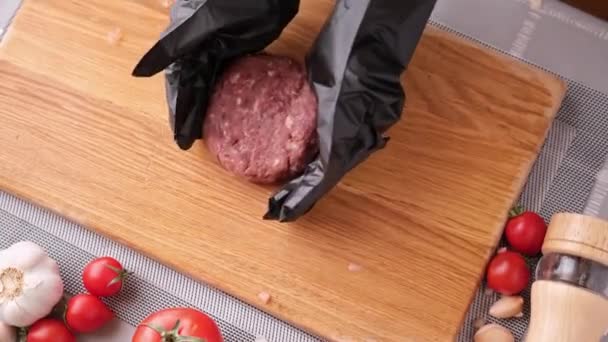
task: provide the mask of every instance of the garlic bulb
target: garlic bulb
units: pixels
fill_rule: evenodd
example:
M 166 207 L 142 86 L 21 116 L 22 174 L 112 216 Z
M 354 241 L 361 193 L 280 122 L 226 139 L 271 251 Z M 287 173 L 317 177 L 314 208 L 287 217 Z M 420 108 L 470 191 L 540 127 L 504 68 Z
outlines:
M 44 250 L 33 242 L 25 241 L 16 243 L 4 250 L 0 251 L 0 321 L 16 327 L 26 327 L 49 314 L 62 297 L 64 288 L 59 272 L 58 264 L 46 254 Z

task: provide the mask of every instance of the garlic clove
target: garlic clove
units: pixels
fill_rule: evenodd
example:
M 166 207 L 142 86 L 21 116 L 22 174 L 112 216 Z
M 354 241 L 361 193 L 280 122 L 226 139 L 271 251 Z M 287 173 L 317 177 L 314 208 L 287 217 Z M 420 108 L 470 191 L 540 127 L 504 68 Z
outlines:
M 514 337 L 508 329 L 497 324 L 487 324 L 478 330 L 474 336 L 474 342 L 515 342 Z
M 23 272 L 29 271 L 33 267 L 34 267 L 48 257 L 46 252 L 41 247 L 34 243 L 29 241 L 21 241 L 12 245 L 4 251 L 7 253 L 1 257 L 8 259 L 11 267 L 18 269 Z
M 63 296 L 64 288 L 62 280 L 56 263 L 48 258 L 46 263 L 43 262 L 39 268 L 34 268 L 35 272 L 30 272 L 25 275 L 24 294 L 16 299 L 22 308 L 27 308 L 27 312 L 32 316 L 43 317 L 49 314 L 52 310 L 55 304 L 59 302 Z M 39 305 L 46 302 L 56 303 L 52 305 Z
M 33 323 L 30 319 L 28 313 L 23 310 L 15 301 L 9 301 L 2 306 L 0 310 L 0 321 L 6 322 L 10 322 L 10 326 L 11 325 L 19 327 L 24 327 L 28 326 Z
M 500 318 L 501 319 L 514 317 L 522 313 L 524 301 L 521 296 L 504 296 L 496 302 L 490 307 L 489 312 L 490 315 L 496 318 Z

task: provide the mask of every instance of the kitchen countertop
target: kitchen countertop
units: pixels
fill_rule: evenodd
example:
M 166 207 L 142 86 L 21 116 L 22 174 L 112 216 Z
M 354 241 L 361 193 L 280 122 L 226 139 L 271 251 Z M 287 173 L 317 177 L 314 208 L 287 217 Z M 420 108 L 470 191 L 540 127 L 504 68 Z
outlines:
M 608 153 L 593 136 L 607 125 L 608 111 L 608 83 L 600 70 L 608 70 L 608 24 L 556 1 L 545 0 L 543 10 L 535 11 L 528 8 L 525 0 L 440 0 L 431 19 L 447 29 L 451 29 L 565 77 L 572 82 L 571 94 L 549 136 L 548 141 L 522 197 L 522 202 L 548 216 L 556 211 L 564 209 L 608 217 L 608 171 L 598 173 Z M 86 257 L 119 252 L 133 263 L 134 271 L 144 279 L 152 274 L 167 276 L 168 272 L 158 265 L 142 267 L 133 253 L 91 233 L 79 232 L 77 227 L 71 227 L 75 233 L 67 234 L 68 223 L 42 213 L 20 201 L 0 192 L 0 209 L 27 223 L 32 224 L 70 243 L 65 245 L 88 251 Z M 233 337 L 230 341 L 246 341 L 256 335 L 275 336 L 271 341 L 281 342 L 314 340 L 286 324 L 274 321 L 269 317 L 228 297 L 224 294 L 213 292 L 214 313 L 225 319 L 229 325 L 247 332 L 247 338 Z M 128 341 L 132 332 L 134 319 L 117 320 L 101 332 L 78 341 Z M 0 35 L 18 6 L 19 0 L 7 0 L 0 2 Z M 483 298 L 479 294 L 467 322 L 485 310 Z M 163 298 L 150 298 L 141 305 L 150 310 L 164 303 Z M 162 290 L 176 295 L 164 281 L 146 279 Z M 76 270 L 68 270 L 66 277 L 70 278 L 71 289 L 78 289 Z M 7 228 L 0 219 L 0 241 L 7 233 Z M 585 148 L 594 143 L 599 144 L 594 153 Z M 464 327 L 462 341 L 467 340 L 470 329 Z M 54 228 L 44 225 L 56 220 Z M 49 217 L 42 221 L 37 220 L 42 214 Z M 66 229 L 56 229 L 63 224 Z M 511 328 L 521 329 L 521 324 Z M 582 177 L 590 180 L 574 180 Z M 597 173 L 598 182 L 593 181 Z M 471 13 L 478 14 L 471 19 Z M 569 190 L 580 194 L 575 196 Z M 79 233 L 81 238 L 73 239 Z M 180 276 L 171 273 L 171 277 Z

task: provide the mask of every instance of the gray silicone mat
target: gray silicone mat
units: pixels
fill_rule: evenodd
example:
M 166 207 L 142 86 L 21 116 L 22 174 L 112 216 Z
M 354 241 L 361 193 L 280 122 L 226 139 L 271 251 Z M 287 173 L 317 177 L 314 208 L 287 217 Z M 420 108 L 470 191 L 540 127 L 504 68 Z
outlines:
M 530 10 L 524 0 L 440 0 L 431 20 L 435 25 L 486 45 L 560 75 L 567 81 L 569 88 L 567 95 L 521 196 L 521 201 L 526 207 L 539 211 L 547 219 L 558 211 L 582 212 L 608 217 L 608 170 L 600 172 L 608 154 L 608 82 L 605 77 L 608 66 L 608 24 L 566 7 L 556 1 L 545 0 L 545 5 L 541 11 Z M 218 320 L 227 342 L 249 342 L 263 335 L 268 342 L 315 341 L 319 340 L 220 291 L 196 282 L 137 253 L 42 209 L 33 206 L 5 193 L 0 192 L 0 247 L 4 248 L 14 242 L 26 239 L 39 243 L 61 264 L 68 291 L 73 293 L 83 290 L 78 273 L 87 261 L 98 255 L 112 255 L 120 259 L 135 275 L 121 296 L 108 302 L 118 313 L 120 319 L 130 325 L 135 325 L 150 312 L 167 306 L 192 306 L 203 310 Z M 485 295 L 482 287 L 478 292 L 465 321 L 458 341 L 472 341 L 472 321 L 480 317 L 486 317 L 487 310 L 496 297 Z M 520 340 L 524 333 L 529 313 L 527 309 L 522 319 L 503 320 L 499 323 L 510 327 Z M 0 0 L 0 27 L 7 22 L 18 0 Z M 107 335 L 106 341 L 125 341 L 129 338 Z M 536 260 L 530 260 L 531 268 Z
M 440 27 L 519 59 L 560 76 L 568 85 L 568 92 L 540 156 L 535 164 L 520 198 L 520 203 L 527 208 L 539 211 L 546 221 L 556 212 L 570 212 L 585 213 L 608 218 L 608 213 L 601 210 L 608 205 L 608 170 L 600 172 L 608 154 L 608 80 L 602 70 L 608 70 L 608 24 L 554 1 L 545 1 L 544 8 L 538 11 L 530 9 L 526 1 L 513 0 L 498 6 L 496 1 L 459 0 L 448 2 L 444 1 L 434 12 L 432 19 Z M 476 295 L 462 328 L 458 341 L 471 341 L 474 333 L 474 322 L 479 319 L 501 324 L 511 329 L 519 342 L 524 337 L 529 318 L 529 289 L 522 294 L 526 300 L 524 317 L 498 321 L 488 315 L 489 306 L 499 297 L 495 294 L 487 294 L 483 283 Z M 479 15 L 473 20 L 466 20 L 465 12 L 471 13 L 476 10 Z M 529 267 L 534 270 L 537 260 L 529 259 Z M 589 84 L 604 91 L 592 89 Z
M 192 280 L 146 257 L 49 212 L 22 201 L 8 194 L 0 192 L 0 248 L 5 248 L 16 241 L 27 240 L 40 244 L 60 264 L 67 292 L 72 294 L 84 291 L 80 277 L 80 272 L 89 260 L 101 255 L 111 255 L 122 261 L 125 267 L 135 274 L 129 278 L 121 295 L 108 301 L 120 319 L 132 325 L 136 325 L 151 312 L 167 307 L 193 307 L 201 309 L 214 317 L 217 321 L 227 342 L 245 342 L 254 341 L 257 336 L 264 336 L 269 341 L 312 341 L 316 339 L 220 291 Z

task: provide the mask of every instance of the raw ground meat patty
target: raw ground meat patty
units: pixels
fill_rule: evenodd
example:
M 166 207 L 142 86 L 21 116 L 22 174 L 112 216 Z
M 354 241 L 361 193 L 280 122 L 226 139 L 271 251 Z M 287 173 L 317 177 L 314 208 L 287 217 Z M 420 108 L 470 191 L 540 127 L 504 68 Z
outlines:
M 253 182 L 267 184 L 280 182 L 294 177 L 301 173 L 317 151 L 316 120 L 317 100 L 308 82 L 304 67 L 299 63 L 287 57 L 263 54 L 242 57 L 227 67 L 217 83 L 209 104 L 203 128 L 203 138 L 208 148 L 224 168 Z

